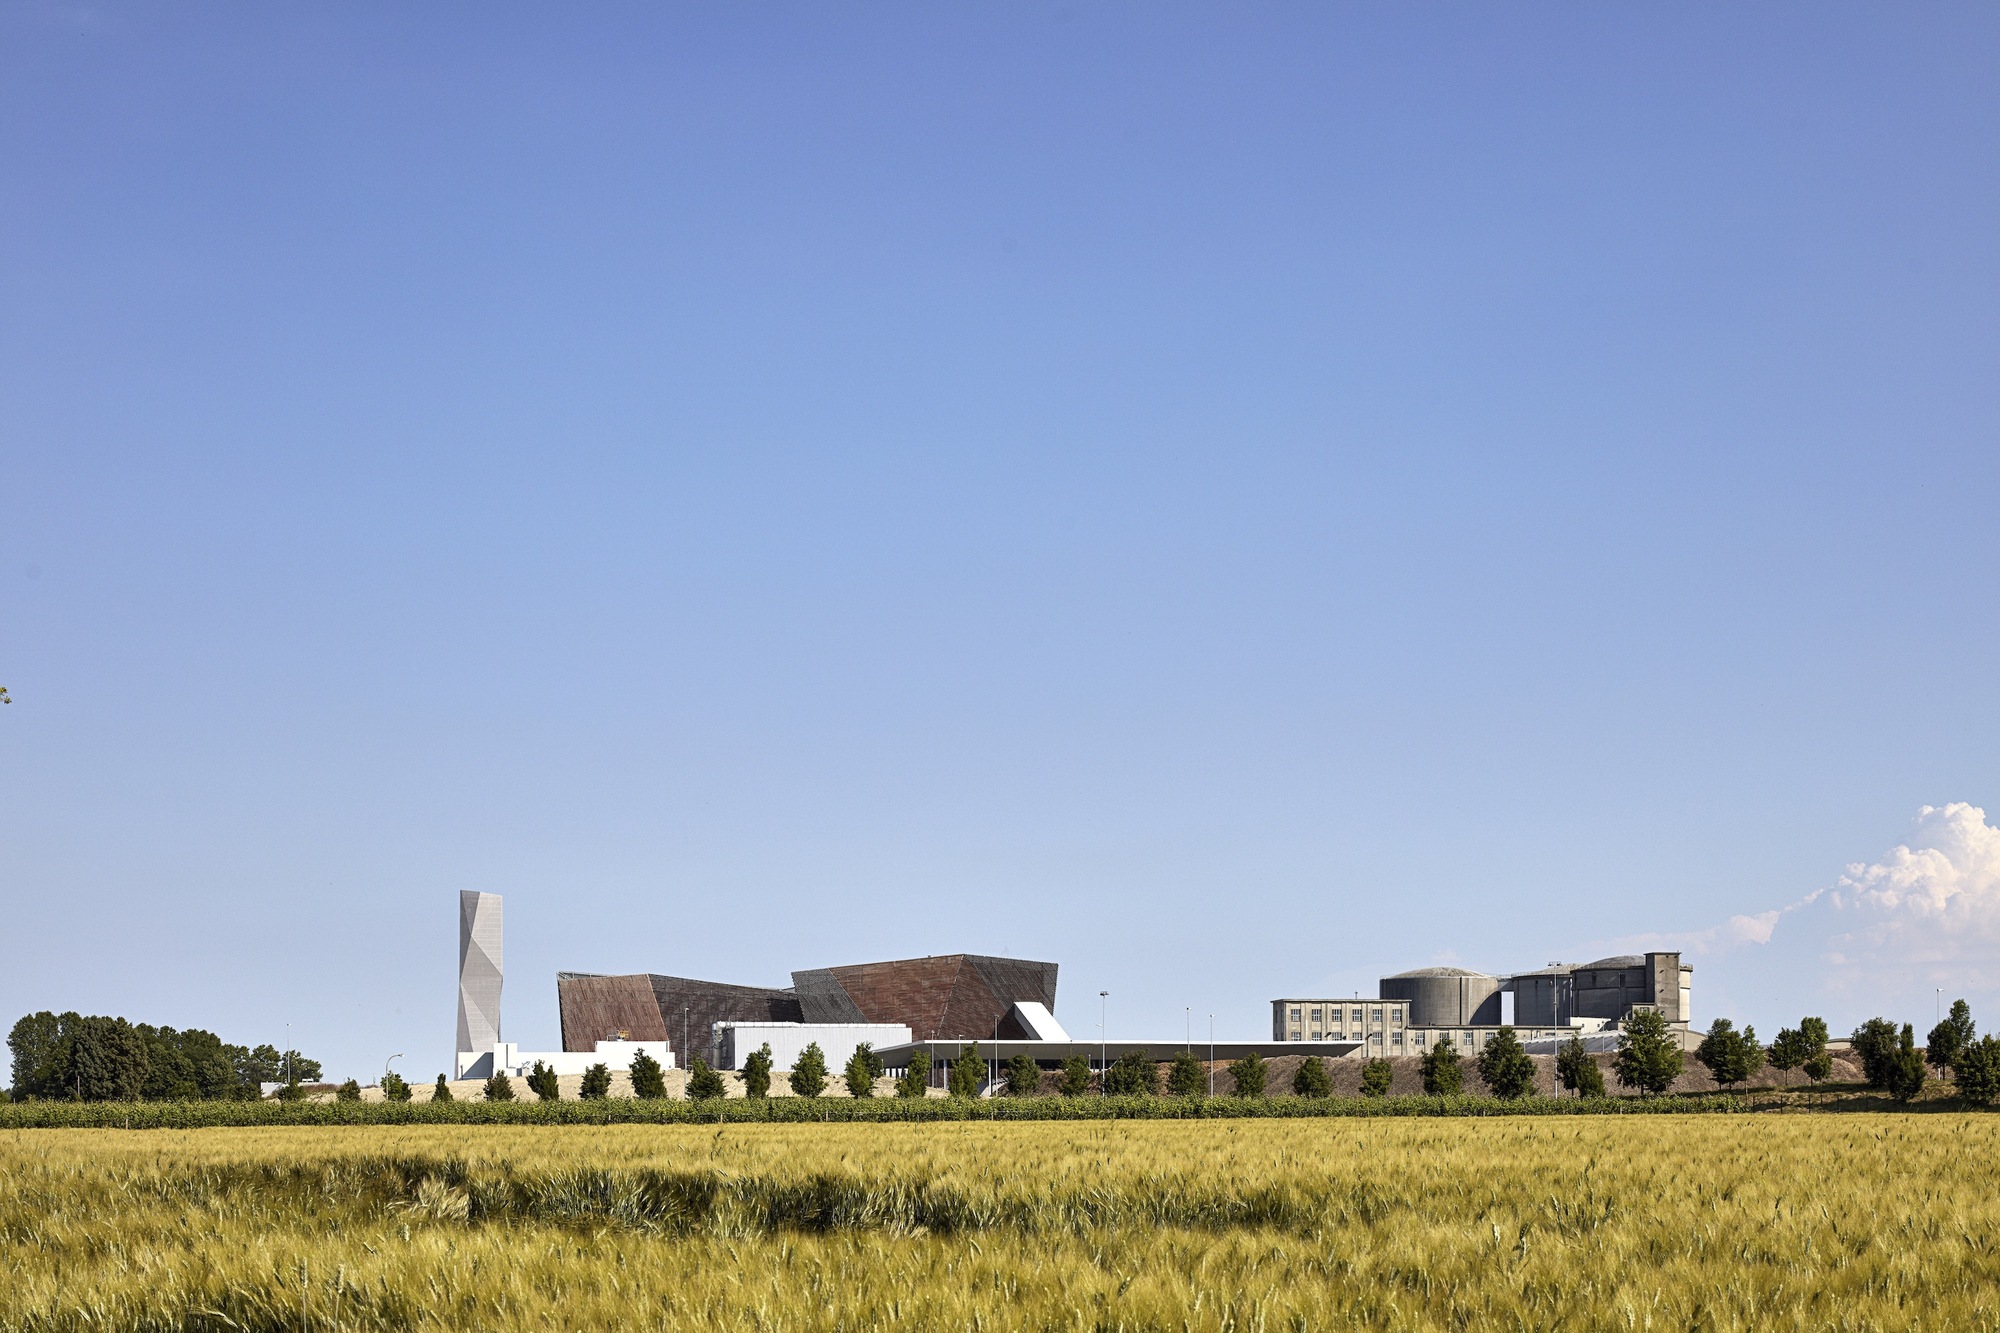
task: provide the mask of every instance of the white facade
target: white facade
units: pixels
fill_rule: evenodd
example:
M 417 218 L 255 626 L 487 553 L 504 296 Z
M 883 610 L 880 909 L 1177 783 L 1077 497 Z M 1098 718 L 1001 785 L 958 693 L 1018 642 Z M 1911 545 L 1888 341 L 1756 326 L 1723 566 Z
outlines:
M 667 1041 L 604 1040 L 597 1042 L 592 1052 L 523 1052 L 513 1043 L 496 1043 L 485 1051 L 460 1053 L 457 1076 L 462 1079 L 491 1077 L 495 1072 L 503 1072 L 512 1077 L 525 1077 L 539 1061 L 560 1076 L 584 1074 L 593 1065 L 603 1063 L 610 1072 L 629 1071 L 633 1058 L 642 1052 L 650 1056 L 665 1069 L 675 1068 L 674 1056 Z
M 819 1045 L 830 1074 L 836 1078 L 857 1047 L 865 1042 L 876 1049 L 909 1044 L 914 1037 L 909 1026 L 900 1024 L 813 1024 L 778 1022 L 727 1021 L 714 1024 L 714 1043 L 719 1069 L 741 1069 L 743 1059 L 767 1043 L 771 1046 L 774 1069 L 790 1070 L 809 1043 Z
M 502 898 L 498 895 L 463 890 L 460 894 L 459 973 L 456 1049 L 461 1070 L 468 1059 L 491 1048 L 501 1040 L 502 944 Z

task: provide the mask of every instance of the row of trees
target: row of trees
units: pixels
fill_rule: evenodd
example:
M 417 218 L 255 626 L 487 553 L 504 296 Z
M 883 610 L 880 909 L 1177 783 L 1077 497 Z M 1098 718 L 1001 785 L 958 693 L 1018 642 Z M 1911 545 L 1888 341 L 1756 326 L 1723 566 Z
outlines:
M 1960 998 L 1928 1035 L 1924 1047 L 1916 1047 L 1912 1024 L 1900 1026 L 1877 1016 L 1855 1029 L 1851 1045 L 1869 1084 L 1906 1103 L 1921 1094 L 1927 1081 L 1927 1064 L 1941 1078 L 1949 1071 L 1959 1098 L 1976 1105 L 1990 1105 L 2000 1098 L 2000 1041 L 1993 1036 L 1979 1037 L 1967 1002 Z
M 294 1051 L 281 1051 L 268 1044 L 249 1047 L 226 1043 L 209 1031 L 129 1023 L 126 1019 L 44 1011 L 20 1018 L 9 1034 L 13 1099 L 108 1101 L 149 1100 L 255 1100 L 262 1084 L 283 1083 L 293 1088 L 322 1077 L 321 1065 Z

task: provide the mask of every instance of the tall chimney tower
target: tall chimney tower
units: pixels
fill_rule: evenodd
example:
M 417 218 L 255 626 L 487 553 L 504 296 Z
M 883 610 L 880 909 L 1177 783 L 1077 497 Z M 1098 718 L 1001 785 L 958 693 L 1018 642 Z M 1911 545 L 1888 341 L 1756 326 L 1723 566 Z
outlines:
M 490 1051 L 500 1040 L 500 1018 L 503 977 L 502 958 L 502 900 L 501 895 L 463 890 L 460 895 L 460 927 L 456 1073 L 462 1074 L 474 1053 Z

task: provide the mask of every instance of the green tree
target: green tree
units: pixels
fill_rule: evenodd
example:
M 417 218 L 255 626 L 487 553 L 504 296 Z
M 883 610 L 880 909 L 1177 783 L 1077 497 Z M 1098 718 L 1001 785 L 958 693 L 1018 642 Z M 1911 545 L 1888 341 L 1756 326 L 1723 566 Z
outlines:
M 335 1094 L 337 1102 L 362 1102 L 362 1091 L 361 1087 L 356 1079 L 350 1078 L 338 1087 Z
M 1717 1017 L 1695 1052 L 1695 1059 L 1707 1068 L 1717 1083 L 1725 1087 L 1740 1083 L 1751 1077 L 1762 1067 L 1765 1057 L 1762 1047 L 1757 1043 L 1754 1028 L 1747 1025 L 1739 1034 L 1729 1019 Z
M 484 1100 L 491 1102 L 509 1102 L 515 1100 L 515 1093 L 508 1075 L 503 1071 L 497 1071 L 485 1081 L 483 1092 Z
M 21 1018 L 12 1028 L 8 1041 L 12 1062 L 12 1090 L 15 1100 L 56 1097 L 54 1071 L 57 1047 L 61 1037 L 61 1020 L 51 1011 L 42 1011 Z
M 691 1058 L 686 1090 L 689 1100 L 700 1101 L 723 1099 L 726 1095 L 726 1085 L 720 1074 L 711 1068 L 703 1058 L 697 1055 Z
M 1970 1104 L 1981 1106 L 1991 1105 L 2000 1095 L 2000 1040 L 1991 1035 L 1967 1042 L 1959 1049 L 1953 1069 L 1956 1088 L 1959 1097 Z
M 1888 1090 L 1894 1060 L 1899 1048 L 1898 1033 L 1895 1025 L 1888 1020 L 1876 1016 L 1854 1029 L 1851 1040 L 1852 1050 L 1861 1063 L 1865 1080 L 1870 1086 Z
M 1292 1082 L 1292 1093 L 1297 1096 L 1317 1099 L 1331 1097 L 1333 1090 L 1332 1081 L 1324 1058 L 1316 1055 L 1309 1055 L 1302 1058 Z
M 1833 1069 L 1833 1060 L 1829 1051 L 1822 1049 L 1807 1059 L 1803 1066 L 1803 1070 L 1814 1083 L 1822 1082 L 1831 1076 Z
M 543 1102 L 552 1102 L 560 1099 L 560 1085 L 559 1078 L 555 1071 L 543 1062 L 538 1060 L 534 1064 L 525 1080 L 529 1089 Z
M 1420 1067 L 1424 1093 L 1429 1096 L 1456 1096 L 1462 1091 L 1463 1073 L 1461 1061 L 1449 1034 L 1442 1034 L 1421 1058 Z
M 1954 1000 L 1948 1015 L 1931 1030 L 1927 1038 L 1925 1052 L 1927 1061 L 1938 1070 L 1940 1078 L 1946 1068 L 1954 1066 L 1958 1050 L 1972 1042 L 1975 1036 L 1975 1027 L 1967 1002 L 1963 999 Z
M 744 1058 L 741 1071 L 746 1098 L 761 1099 L 769 1097 L 774 1065 L 773 1054 L 768 1042 Z
M 1511 1027 L 1502 1027 L 1478 1054 L 1477 1065 L 1481 1078 L 1495 1097 L 1505 1100 L 1519 1099 L 1532 1091 L 1536 1074 L 1533 1059 L 1525 1052 Z
M 1786 1074 L 1803 1066 L 1812 1055 L 1810 1044 L 1802 1032 L 1792 1028 L 1781 1028 L 1769 1049 L 1767 1056 L 1770 1066 Z
M 1902 1026 L 1897 1049 L 1890 1061 L 1886 1088 L 1897 1102 L 1907 1103 L 1916 1099 L 1922 1092 L 1926 1079 L 1926 1070 L 1923 1054 L 1915 1045 L 1913 1027 L 1907 1023 Z
M 864 1042 L 857 1046 L 846 1063 L 842 1077 L 852 1098 L 873 1098 L 875 1082 L 883 1075 L 885 1066 L 875 1054 L 871 1043 Z
M 400 1076 L 392 1072 L 385 1072 L 380 1085 L 386 1102 L 410 1102 L 412 1094 L 408 1083 Z
M 1393 1079 L 1393 1067 L 1386 1058 L 1369 1059 L 1364 1065 L 1361 1082 L 1361 1093 L 1367 1097 L 1380 1097 L 1388 1095 Z
M 1260 1097 L 1264 1095 L 1269 1077 L 1267 1064 L 1260 1053 L 1253 1050 L 1241 1059 L 1231 1062 L 1226 1069 L 1232 1080 L 1235 1095 L 1241 1097 Z
M 1563 1088 L 1582 1098 L 1604 1097 L 1606 1090 L 1602 1072 L 1580 1036 L 1573 1036 L 1559 1051 L 1556 1064 L 1558 1080 Z
M 628 1067 L 628 1077 L 635 1098 L 653 1100 L 665 1098 L 667 1094 L 666 1084 L 662 1067 L 657 1060 L 642 1050 L 634 1054 Z
M 1623 1021 L 1613 1067 L 1621 1084 L 1638 1089 L 1649 1096 L 1667 1092 L 1681 1074 L 1684 1062 L 1682 1050 L 1673 1037 L 1664 1018 L 1656 1009 L 1639 1009 L 1629 1013 Z
M 1154 1096 L 1158 1090 L 1158 1066 L 1145 1048 L 1135 1048 L 1124 1053 L 1107 1069 L 1103 1082 L 1105 1094 L 1111 1096 Z
M 896 1083 L 896 1096 L 903 1099 L 921 1099 L 927 1096 L 932 1068 L 932 1060 L 928 1051 L 919 1049 L 911 1053 L 909 1061 Z
M 438 1077 L 434 1086 L 432 1098 L 432 1102 L 449 1102 L 455 1100 L 445 1075 L 441 1073 Z
M 1184 1049 L 1175 1054 L 1169 1068 L 1167 1078 L 1167 1091 L 1169 1095 L 1184 1097 L 1199 1097 L 1205 1095 L 1207 1087 L 1207 1075 L 1204 1066 L 1189 1050 Z
M 1040 1092 L 1041 1070 L 1038 1063 L 1025 1053 L 1017 1053 L 1009 1061 L 1005 1069 L 1006 1088 L 1008 1095 L 1015 1097 L 1034 1097 Z
M 828 1071 L 823 1052 L 816 1041 L 808 1044 L 794 1063 L 789 1079 L 790 1087 L 795 1095 L 805 1098 L 817 1098 L 823 1093 L 828 1083 Z
M 607 1064 L 599 1062 L 588 1067 L 582 1077 L 579 1090 L 580 1098 L 586 1100 L 602 1100 L 609 1096 L 612 1080 Z
M 1092 1082 L 1092 1074 L 1087 1057 L 1074 1054 L 1065 1061 L 1057 1080 L 1057 1091 L 1064 1097 L 1079 1097 L 1089 1094 Z
M 978 1046 L 975 1042 L 970 1048 L 961 1052 L 948 1068 L 947 1079 L 947 1090 L 950 1096 L 968 1098 L 977 1096 L 980 1085 L 985 1076 L 984 1062 L 980 1055 Z

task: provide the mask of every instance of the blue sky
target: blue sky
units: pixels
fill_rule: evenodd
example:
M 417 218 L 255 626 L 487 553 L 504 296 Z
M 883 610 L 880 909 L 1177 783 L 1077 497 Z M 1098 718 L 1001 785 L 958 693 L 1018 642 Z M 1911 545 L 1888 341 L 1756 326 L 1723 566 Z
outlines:
M 299 1044 L 341 1074 L 442 1069 L 451 1044 L 457 890 L 507 895 L 507 1036 L 555 1043 L 554 972 L 650 970 L 781 985 L 791 968 L 969 949 L 1059 960 L 1061 1017 L 1085 1032 L 1105 988 L 1118 1032 L 1260 1034 L 1275 994 L 1369 991 L 1378 975 L 1443 959 L 1502 971 L 1667 939 L 1695 950 L 1698 1019 L 1928 1018 L 1936 985 L 2000 1003 L 1995 681 L 2000 317 L 2000 17 L 1989 7 L 1180 6 L 411 8 L 23 5 L 0 20 L 0 683 L 0 1014 L 72 1008 Z M 1854 925 L 1730 929 L 1840 884 L 1871 894 L 1907 868 L 1963 917 L 1875 897 L 1870 950 L 1842 946 Z

